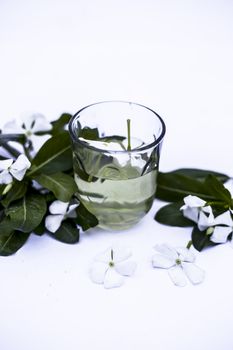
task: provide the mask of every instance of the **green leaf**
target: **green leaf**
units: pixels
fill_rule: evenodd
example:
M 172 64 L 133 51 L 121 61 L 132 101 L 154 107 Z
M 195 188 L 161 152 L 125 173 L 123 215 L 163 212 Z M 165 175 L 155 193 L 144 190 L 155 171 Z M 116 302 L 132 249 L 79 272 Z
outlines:
M 46 202 L 43 196 L 36 194 L 30 194 L 17 201 L 13 203 L 5 210 L 5 214 L 10 217 L 13 226 L 15 230 L 26 232 L 30 232 L 34 230 L 41 222 L 46 212 L 47 208 Z
M 78 242 L 79 240 L 79 229 L 75 226 L 77 225 L 73 224 L 70 220 L 68 222 L 68 220 L 63 222 L 62 223 L 59 229 L 53 234 L 51 234 L 52 236 L 53 237 L 60 241 L 64 243 L 73 244 Z
M 93 128 L 85 127 L 82 129 L 81 130 L 81 126 L 79 126 L 78 135 L 78 137 L 81 137 L 87 140 L 98 140 L 99 138 L 99 133 L 98 128 Z
M 34 176 L 42 173 L 45 174 L 50 174 L 68 170 L 72 169 L 73 165 L 72 158 L 72 153 L 69 134 L 68 132 L 64 132 L 51 138 L 44 144 L 35 157 L 32 162 L 32 166 L 31 171 L 28 172 L 28 176 Z
M 171 202 L 175 202 L 183 200 L 184 197 L 190 195 L 194 195 L 199 197 L 207 201 L 216 201 L 215 193 L 213 194 L 206 184 L 193 178 L 183 175 L 179 174 L 167 173 L 159 173 L 157 185 L 156 198 L 166 201 Z
M 77 214 L 77 218 L 75 220 L 78 225 L 82 227 L 83 231 L 85 231 L 89 229 L 98 225 L 98 221 L 96 217 L 86 209 L 86 208 L 80 201 L 80 204 L 76 210 Z
M 212 242 L 211 242 L 209 238 L 211 237 L 208 235 L 206 235 L 206 231 L 200 231 L 197 226 L 195 226 L 192 232 L 192 241 L 194 248 L 198 250 L 198 251 L 202 251 L 205 247 L 211 246 L 215 246 L 217 244 Z
M 61 173 L 49 174 L 42 174 L 36 177 L 35 178 L 36 181 L 44 187 L 53 192 L 56 198 L 60 200 L 65 202 L 69 202 L 73 194 L 77 191 L 77 187 L 75 182 L 73 178 L 69 175 L 59 172 Z
M 68 113 L 63 113 L 59 118 L 51 123 L 53 127 L 52 131 L 51 132 L 52 135 L 56 135 L 62 133 L 60 132 L 64 132 L 66 126 L 69 122 L 70 118 L 71 120 L 72 115 Z
M 27 190 L 27 183 L 26 183 L 23 181 L 15 181 L 13 184 L 13 185 L 9 192 L 8 191 L 5 197 L 2 201 L 3 206 L 7 207 L 10 203 L 23 197 L 25 194 Z
M 192 168 L 181 168 L 165 174 L 178 174 L 190 177 L 200 181 L 205 181 L 205 180 L 208 175 L 212 175 L 216 177 L 217 177 L 218 180 L 224 183 L 225 182 L 228 180 L 229 180 L 229 176 L 226 175 L 221 173 L 209 170 L 205 170 Z
M 215 197 L 217 199 L 226 203 L 226 205 L 232 206 L 232 200 L 231 195 L 230 193 L 218 179 L 212 175 L 210 175 L 206 178 L 205 183 L 205 185 Z
M 183 216 L 182 211 L 180 211 L 180 206 L 181 208 L 182 204 L 180 201 L 179 203 L 175 203 L 169 204 L 163 207 L 157 212 L 155 216 L 155 220 L 162 224 L 169 225 L 169 226 L 188 227 L 193 226 L 195 223 L 190 220 L 189 220 Z
M 45 223 L 43 219 L 42 221 L 33 231 L 34 234 L 38 236 L 41 236 L 46 232 Z
M 24 245 L 30 234 L 28 233 L 13 230 L 13 227 L 9 218 L 4 218 L 0 223 L 0 255 L 3 256 L 8 256 L 14 253 Z

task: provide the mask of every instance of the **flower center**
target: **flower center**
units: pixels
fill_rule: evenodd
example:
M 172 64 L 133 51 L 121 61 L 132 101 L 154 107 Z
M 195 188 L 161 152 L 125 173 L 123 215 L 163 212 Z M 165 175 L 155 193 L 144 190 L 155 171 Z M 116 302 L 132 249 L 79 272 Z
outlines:
M 114 262 L 112 261 L 109 262 L 109 267 L 114 267 Z
M 181 261 L 178 257 L 175 261 L 177 265 L 181 265 Z
M 206 232 L 206 235 L 210 235 L 214 232 L 214 228 L 213 227 L 209 227 Z

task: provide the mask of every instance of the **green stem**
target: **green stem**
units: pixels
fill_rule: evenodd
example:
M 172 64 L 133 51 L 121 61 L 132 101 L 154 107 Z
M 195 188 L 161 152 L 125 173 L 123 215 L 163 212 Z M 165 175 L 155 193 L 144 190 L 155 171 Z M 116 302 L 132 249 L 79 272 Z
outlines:
M 13 147 L 11 146 L 6 143 L 7 144 L 1 145 L 2 148 L 6 150 L 9 154 L 15 158 L 16 158 L 22 153 L 20 152 Z
M 26 157 L 29 159 L 30 162 L 32 160 L 28 147 L 27 148 L 24 144 L 23 147 Z
M 190 240 L 187 244 L 186 248 L 189 249 L 190 249 L 190 248 L 193 244 L 192 240 Z
M 127 151 L 131 151 L 131 131 L 130 126 L 131 120 L 129 119 L 127 119 L 127 138 L 128 142 Z

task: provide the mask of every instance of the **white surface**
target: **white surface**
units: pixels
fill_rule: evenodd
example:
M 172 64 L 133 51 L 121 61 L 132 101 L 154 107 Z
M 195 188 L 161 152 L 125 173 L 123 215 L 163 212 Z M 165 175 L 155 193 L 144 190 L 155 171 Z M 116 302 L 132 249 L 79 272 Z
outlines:
M 32 1 L 0 0 L 0 108 L 1 124 L 23 112 L 30 110 L 44 113 L 51 121 L 64 111 L 73 113 L 83 106 L 100 100 L 117 99 L 129 100 L 147 105 L 158 112 L 164 119 L 167 125 L 167 133 L 163 148 L 161 170 L 166 171 L 181 167 L 207 168 L 233 174 L 232 152 L 233 84 L 233 4 L 231 0 L 208 1 L 106 0 L 98 1 L 44 0 Z M 1 350 L 66 350 L 88 349 L 165 350 L 231 350 L 233 346 L 232 324 L 233 320 L 233 283 L 232 279 L 233 251 L 228 244 L 205 251 L 198 255 L 197 263 L 207 272 L 206 280 L 203 285 L 180 288 L 173 286 L 165 271 L 151 269 L 152 246 L 157 243 L 168 242 L 175 245 L 186 244 L 190 235 L 189 229 L 170 228 L 157 224 L 153 219 L 154 214 L 161 203 L 155 202 L 152 210 L 138 226 L 125 232 L 113 233 L 94 230 L 82 236 L 79 244 L 71 246 L 57 242 L 46 236 L 40 237 L 32 236 L 24 247 L 14 256 L 0 259 L 1 288 L 0 345 Z M 119 289 L 105 290 L 99 285 L 92 284 L 88 276 L 88 268 L 94 256 L 115 241 L 130 246 L 139 265 L 134 277 L 127 279 L 125 285 Z

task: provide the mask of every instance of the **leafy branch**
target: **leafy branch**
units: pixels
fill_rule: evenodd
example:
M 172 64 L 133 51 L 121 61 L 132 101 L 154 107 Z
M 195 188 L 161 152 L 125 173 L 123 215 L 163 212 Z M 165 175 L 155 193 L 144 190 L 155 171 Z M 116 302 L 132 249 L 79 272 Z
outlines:
M 157 187 L 156 198 L 170 203 L 161 208 L 155 215 L 155 220 L 162 224 L 181 227 L 193 227 L 192 234 L 192 243 L 195 248 L 200 251 L 204 248 L 210 246 L 220 243 L 213 240 L 212 234 L 219 220 L 214 219 L 224 213 L 231 217 L 231 209 L 233 209 L 233 199 L 230 193 L 223 184 L 231 178 L 224 174 L 207 170 L 195 169 L 187 169 L 185 168 L 166 173 L 159 173 L 158 178 L 158 183 Z M 208 207 L 211 215 L 213 211 L 213 218 L 205 229 L 200 229 L 200 223 L 198 226 L 198 219 L 196 222 L 190 219 L 181 209 L 184 204 L 183 199 L 189 196 L 197 197 L 204 201 L 204 206 L 196 209 L 199 214 L 202 209 Z M 219 227 L 225 227 L 229 225 L 222 220 L 222 222 Z M 232 238 L 230 234 L 228 238 Z
M 37 153 L 33 155 L 33 149 L 32 139 L 27 136 L 32 134 L 25 129 L 25 134 L 0 134 L 0 145 L 12 158 L 11 165 L 7 157 L 2 156 L 0 161 L 3 167 L 8 162 L 7 169 L 0 169 L 0 255 L 7 256 L 14 253 L 24 245 L 31 234 L 43 235 L 45 233 L 62 242 L 69 243 L 75 243 L 79 241 L 80 230 L 84 231 L 99 224 L 97 220 L 83 205 L 80 205 L 76 197 L 77 187 L 73 177 L 73 168 L 72 153 L 69 134 L 66 130 L 71 114 L 65 113 L 50 125 L 47 132 L 43 130 L 35 133 L 37 136 L 46 134 L 50 136 Z M 76 204 L 71 217 L 65 215 L 58 229 L 54 232 L 50 232 L 46 227 L 46 219 L 51 213 L 49 208 L 53 202 L 59 203 Z M 30 154 L 30 166 L 23 170 L 24 174 L 23 178 L 17 179 L 22 169 L 22 161 L 17 163 L 17 159 L 22 153 L 21 148 L 26 156 Z M 8 143 L 14 141 L 16 145 L 14 148 Z M 32 129 L 36 122 L 34 119 L 31 128 Z

